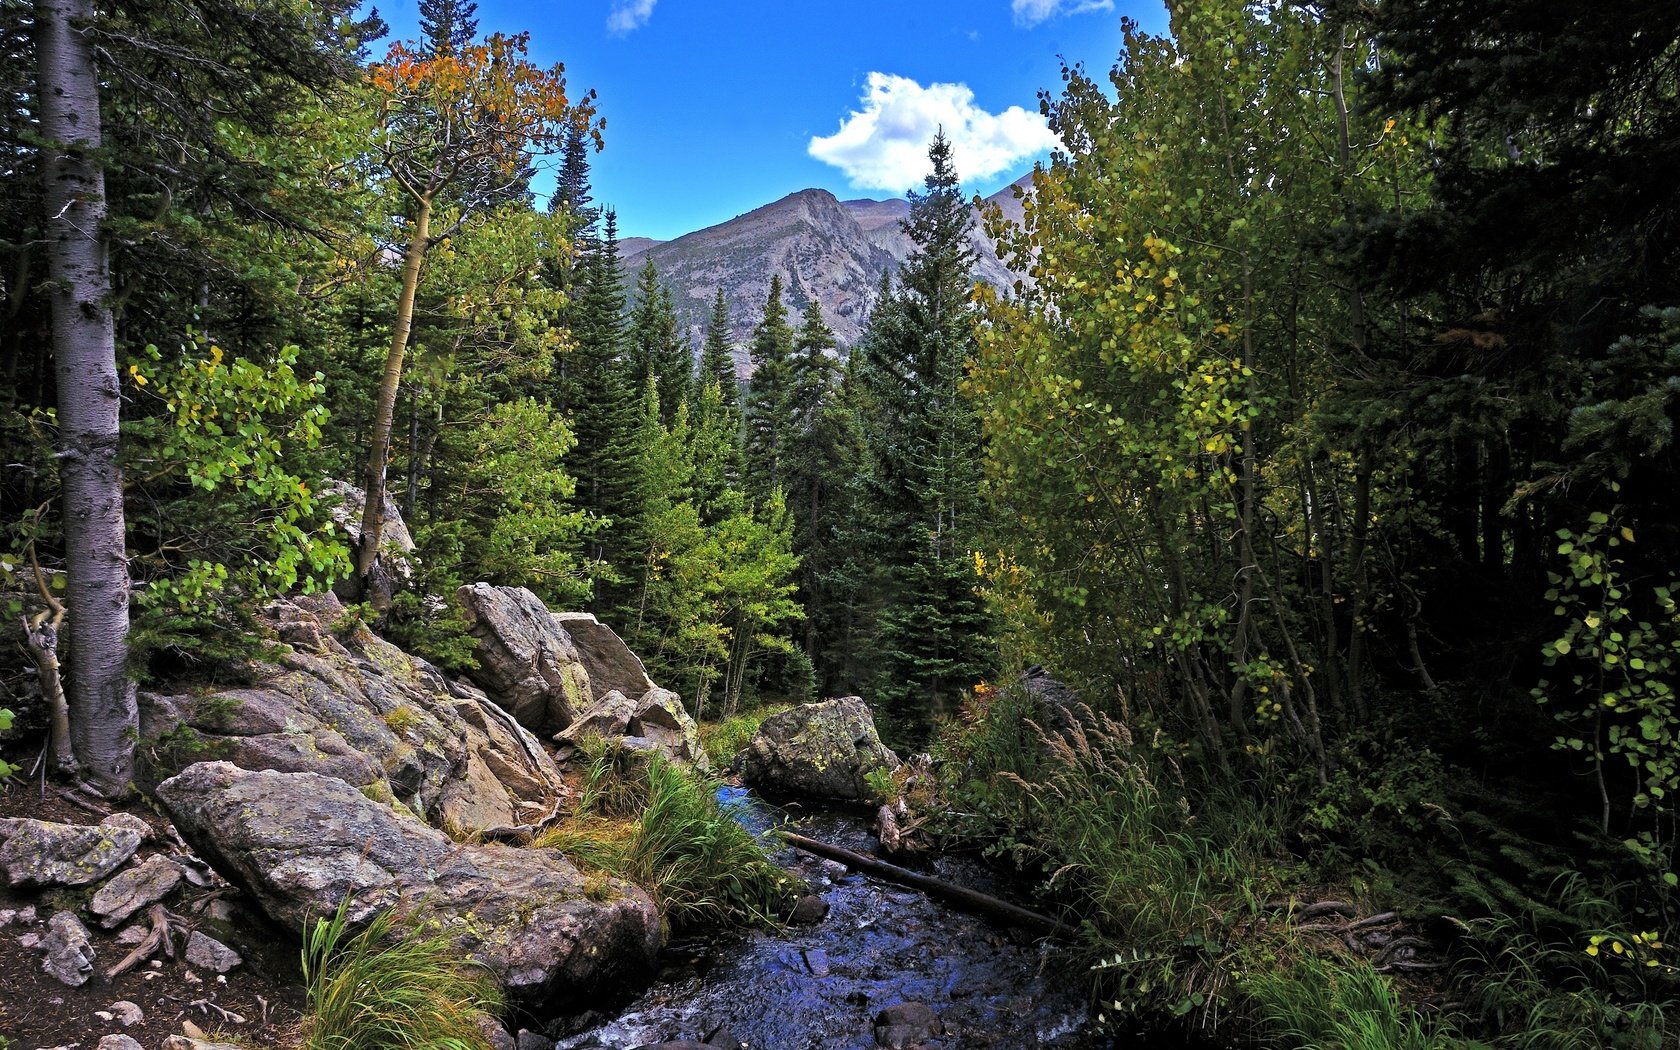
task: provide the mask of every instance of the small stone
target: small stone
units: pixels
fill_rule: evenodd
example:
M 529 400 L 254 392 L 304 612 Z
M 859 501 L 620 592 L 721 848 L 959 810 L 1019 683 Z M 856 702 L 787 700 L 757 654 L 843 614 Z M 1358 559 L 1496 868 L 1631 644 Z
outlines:
M 97 1045 L 96 1050 L 144 1050 L 141 1044 L 129 1036 L 120 1034 L 114 1034 L 103 1037 Z
M 134 1001 L 120 1000 L 110 1004 L 108 1009 L 118 1023 L 126 1028 L 142 1022 L 145 1017 L 143 1010 Z
M 237 952 L 213 938 L 195 930 L 190 935 L 186 948 L 186 959 L 189 964 L 207 969 L 219 974 L 224 974 L 241 965 L 243 960 Z
M 42 939 L 41 935 L 34 933 L 28 933 L 19 937 L 19 946 L 28 949 L 32 949 L 39 945 Z
M 874 1031 L 876 1042 L 889 1050 L 902 1050 L 919 1045 L 934 1036 L 942 1034 L 943 1027 L 930 1007 L 918 1002 L 906 1002 L 889 1007 L 877 1014 Z
M 8 909 L 0 910 L 0 929 L 6 928 L 13 925 L 25 925 L 34 923 L 36 919 L 36 909 L 32 906 L 19 909 Z
M 804 949 L 803 956 L 806 966 L 811 975 L 818 978 L 826 977 L 830 972 L 829 960 L 825 952 L 819 949 Z
M 117 941 L 124 946 L 131 947 L 137 945 L 148 937 L 149 931 L 144 927 L 137 924 L 126 927 L 116 935 Z
M 822 921 L 828 913 L 830 905 L 825 898 L 812 894 L 808 894 L 799 898 L 794 907 L 789 921 L 796 925 L 811 925 Z
M 58 912 L 49 920 L 47 936 L 39 942 L 37 949 L 44 954 L 43 969 L 56 979 L 69 986 L 76 987 L 86 982 L 91 974 L 96 955 L 86 928 L 72 912 Z
M 142 909 L 163 899 L 180 883 L 183 873 L 181 867 L 165 857 L 155 855 L 139 866 L 115 876 L 95 894 L 89 906 L 90 912 L 99 919 L 100 925 L 108 929 L 115 927 Z
M 555 1046 L 555 1041 L 535 1032 L 522 1028 L 517 1035 L 516 1050 L 552 1050 Z
M 481 1014 L 476 1021 L 491 1050 L 519 1050 L 513 1035 L 504 1028 L 493 1018 L 487 1015 Z
M 143 819 L 135 815 L 127 813 L 114 813 L 101 820 L 99 826 L 107 828 L 132 830 L 139 834 L 142 842 L 149 842 L 155 839 L 155 833 L 149 824 Z

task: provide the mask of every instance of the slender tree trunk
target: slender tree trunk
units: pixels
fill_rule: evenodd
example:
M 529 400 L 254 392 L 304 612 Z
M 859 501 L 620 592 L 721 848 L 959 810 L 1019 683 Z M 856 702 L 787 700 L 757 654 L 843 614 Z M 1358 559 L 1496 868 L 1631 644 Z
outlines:
M 397 395 L 410 334 L 420 271 L 429 245 L 432 202 L 430 196 L 420 196 L 413 232 L 404 254 L 403 277 L 392 338 L 375 406 L 372 437 L 364 474 L 366 498 L 362 519 L 362 537 L 357 556 L 357 576 L 365 594 L 381 541 L 387 463 Z
M 134 683 L 126 676 L 129 591 L 122 481 L 117 460 L 121 395 L 116 365 L 108 252 L 100 230 L 107 210 L 103 172 L 92 153 L 103 145 L 95 56 L 82 28 L 95 17 L 92 0 L 41 0 L 34 6 L 40 105 L 40 134 L 48 141 L 43 162 L 46 250 L 51 287 L 53 345 L 58 395 L 59 459 L 68 587 L 68 697 L 74 750 L 92 787 L 110 796 L 126 792 L 131 779 L 138 722 Z

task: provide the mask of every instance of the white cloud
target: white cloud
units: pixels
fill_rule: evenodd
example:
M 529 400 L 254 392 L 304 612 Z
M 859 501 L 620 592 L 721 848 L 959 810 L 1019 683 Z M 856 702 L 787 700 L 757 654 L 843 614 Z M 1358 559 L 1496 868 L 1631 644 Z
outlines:
M 1019 25 L 1029 28 L 1049 19 L 1065 15 L 1075 15 L 1101 11 L 1112 11 L 1114 7 L 1113 0 L 1012 0 L 1011 5 L 1015 21 Z
M 812 157 L 842 169 L 854 187 L 901 192 L 920 185 L 928 170 L 927 147 L 940 127 L 952 145 L 956 170 L 961 178 L 985 178 L 1006 171 L 1024 159 L 1060 145 L 1041 116 L 1015 105 L 996 115 L 976 107 L 973 90 L 961 83 L 938 83 L 925 87 L 908 78 L 873 71 L 868 75 L 861 109 L 850 114 L 833 135 L 812 138 L 807 149 Z
M 650 18 L 657 0 L 614 0 L 607 22 L 608 30 L 615 34 L 624 35 L 646 24 Z

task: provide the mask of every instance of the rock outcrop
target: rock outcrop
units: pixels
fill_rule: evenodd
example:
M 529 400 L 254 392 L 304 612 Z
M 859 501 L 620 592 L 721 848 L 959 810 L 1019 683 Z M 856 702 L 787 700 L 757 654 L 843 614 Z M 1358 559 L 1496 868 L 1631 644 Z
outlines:
M 599 622 L 593 614 L 582 612 L 556 612 L 551 616 L 572 641 L 588 675 L 592 691 L 591 699 L 597 699 L 614 689 L 628 697 L 639 697 L 655 687 L 642 662 L 610 627 Z
M 224 761 L 195 764 L 157 787 L 157 793 L 184 838 L 219 870 L 245 888 L 274 921 L 293 930 L 334 911 L 346 900 L 350 921 L 362 922 L 379 910 L 401 905 L 434 917 L 457 942 L 464 956 L 484 964 L 503 984 L 512 1004 L 539 1010 L 574 1002 L 596 990 L 647 972 L 661 941 L 658 914 L 645 892 L 619 879 L 587 878 L 557 853 L 496 845 L 464 845 L 367 797 L 341 780 L 316 774 L 245 770 Z
M 329 593 L 279 602 L 267 612 L 281 638 L 292 647 L 275 665 L 259 666 L 253 685 L 205 694 L 141 694 L 143 778 L 153 784 L 189 761 L 221 758 L 246 769 L 317 773 L 344 781 L 372 797 L 397 802 L 438 825 L 471 830 L 528 823 L 550 812 L 565 793 L 564 779 L 538 741 L 477 689 L 447 680 L 436 669 L 372 634 Z
M 475 654 L 480 665 L 473 673 L 474 681 L 527 728 L 545 738 L 567 728 L 598 694 L 593 689 L 583 659 L 572 639 L 537 596 L 527 589 L 476 583 L 459 588 L 457 595 L 468 618 L 469 629 L 478 644 Z
M 744 753 L 744 775 L 749 782 L 766 790 L 850 801 L 869 801 L 875 796 L 866 779 L 871 772 L 896 770 L 900 763 L 896 755 L 881 743 L 868 707 L 860 698 L 853 696 L 799 706 L 765 719 Z
M 700 739 L 698 727 L 677 694 L 668 690 L 652 688 L 634 702 L 617 690 L 607 692 L 582 712 L 569 728 L 556 735 L 556 741 L 575 745 L 590 736 L 621 740 L 626 749 L 651 753 L 660 753 L 675 761 L 704 770 L 709 769 L 709 761 Z

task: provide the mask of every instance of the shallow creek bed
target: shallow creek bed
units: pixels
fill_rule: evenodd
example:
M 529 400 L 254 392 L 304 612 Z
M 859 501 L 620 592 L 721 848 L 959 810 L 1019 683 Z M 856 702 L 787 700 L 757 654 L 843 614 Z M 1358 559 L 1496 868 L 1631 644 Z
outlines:
M 884 1046 L 915 1046 L 934 1049 L 1041 1046 L 1085 1050 L 1121 1045 L 1085 1032 L 1084 976 L 1056 946 L 932 901 L 922 894 L 851 872 L 842 865 L 785 847 L 776 859 L 812 884 L 829 905 L 828 915 L 816 924 L 703 941 L 679 942 L 666 949 L 658 982 L 620 1012 L 561 1019 L 549 1026 L 559 1049 L 624 1048 L 682 1040 L 761 1050 L 862 1050 Z M 867 854 L 874 843 L 864 816 L 841 811 L 783 812 L 740 789 L 724 788 L 721 796 L 743 824 L 759 834 L 788 818 L 791 830 Z M 983 867 L 960 858 L 936 859 L 933 873 L 946 880 L 997 893 L 995 881 Z

